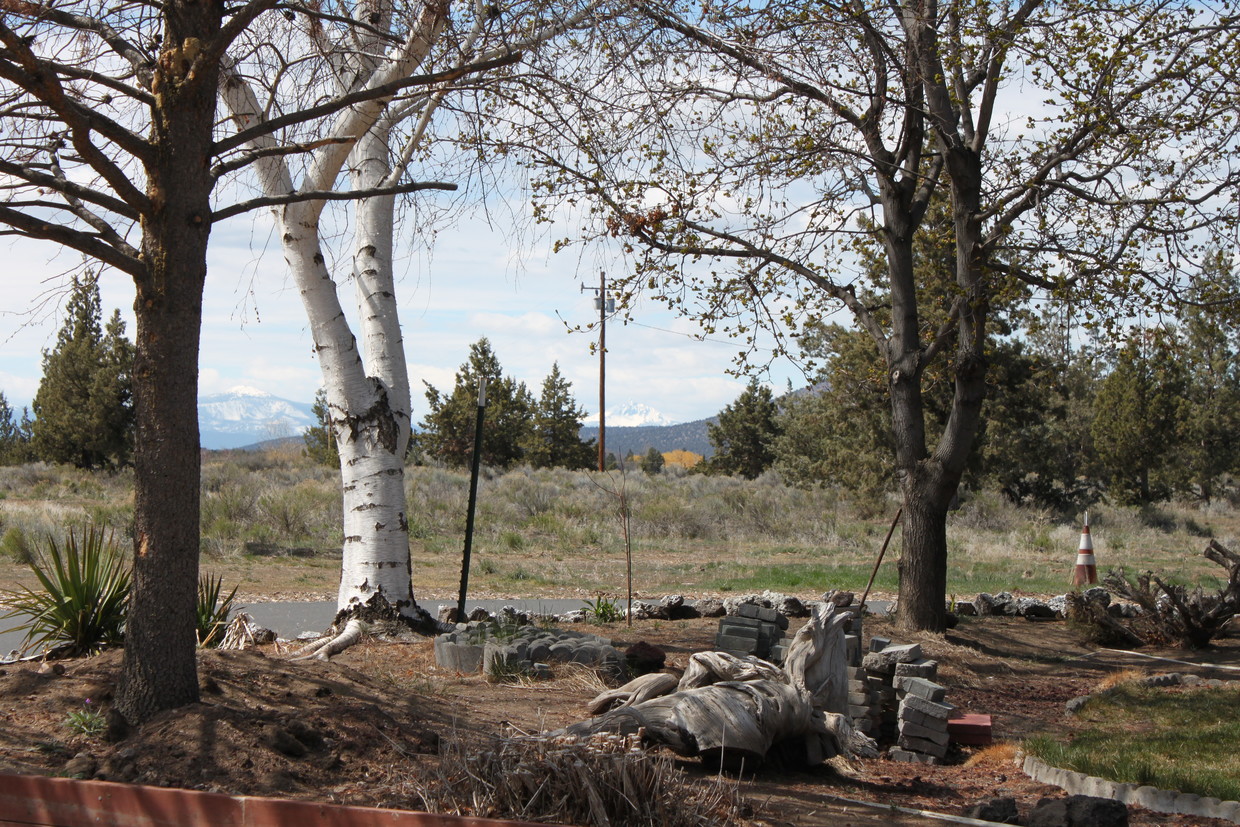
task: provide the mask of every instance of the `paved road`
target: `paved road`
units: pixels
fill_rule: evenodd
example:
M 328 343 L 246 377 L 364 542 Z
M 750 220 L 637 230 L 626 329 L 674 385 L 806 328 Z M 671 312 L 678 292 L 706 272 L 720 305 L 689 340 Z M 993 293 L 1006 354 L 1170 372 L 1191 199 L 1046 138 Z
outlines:
M 293 638 L 303 631 L 324 631 L 330 624 L 336 612 L 335 602 L 280 602 L 251 604 L 243 608 L 262 626 L 275 630 L 280 637 Z M 505 606 L 512 606 L 522 611 L 549 614 L 560 614 L 585 607 L 584 601 L 579 599 L 514 599 L 501 600 L 467 600 L 467 610 L 480 606 L 494 613 Z M 23 635 L 18 632 L 0 632 L 0 658 L 20 645 Z M 454 600 L 430 599 L 423 602 L 424 607 L 434 615 L 441 605 L 456 605 Z M 869 610 L 874 613 L 886 613 L 890 608 L 890 603 L 885 601 L 870 601 Z

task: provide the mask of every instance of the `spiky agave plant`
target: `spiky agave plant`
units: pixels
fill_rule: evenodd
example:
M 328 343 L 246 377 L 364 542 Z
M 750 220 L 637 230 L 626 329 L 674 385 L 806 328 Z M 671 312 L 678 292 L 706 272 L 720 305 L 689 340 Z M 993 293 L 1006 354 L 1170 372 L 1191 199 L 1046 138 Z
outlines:
M 81 528 L 80 536 L 71 528 L 62 546 L 51 535 L 38 547 L 29 564 L 41 587 L 38 591 L 27 587 L 2 592 L 10 607 L 3 617 L 24 619 L 11 630 L 25 630 L 22 652 L 35 647 L 43 647 L 69 656 L 89 654 L 121 642 L 129 603 L 131 573 L 112 533 L 94 525 Z
M 206 648 L 218 646 L 225 634 L 234 606 L 238 586 L 234 586 L 231 592 L 221 598 L 222 588 L 222 576 L 216 577 L 205 575 L 199 580 L 197 606 L 197 636 L 199 646 Z

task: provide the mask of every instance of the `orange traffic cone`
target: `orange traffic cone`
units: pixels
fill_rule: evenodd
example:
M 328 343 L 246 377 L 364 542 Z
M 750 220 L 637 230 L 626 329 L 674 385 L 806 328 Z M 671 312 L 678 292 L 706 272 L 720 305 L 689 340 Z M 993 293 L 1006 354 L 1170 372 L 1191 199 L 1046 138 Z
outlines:
M 1088 522 L 1088 513 L 1086 511 L 1074 573 L 1074 587 L 1078 588 L 1087 584 L 1097 584 L 1096 562 L 1093 551 L 1093 545 Z

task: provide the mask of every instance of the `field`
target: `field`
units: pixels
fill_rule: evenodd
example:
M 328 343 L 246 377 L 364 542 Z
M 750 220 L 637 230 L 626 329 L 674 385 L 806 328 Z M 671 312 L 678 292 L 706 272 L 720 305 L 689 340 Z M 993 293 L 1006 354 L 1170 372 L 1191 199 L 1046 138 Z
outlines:
M 836 489 L 790 489 L 771 476 L 753 481 L 685 474 L 676 468 L 656 477 L 522 469 L 483 477 L 481 486 L 469 592 L 476 597 L 565 597 L 624 594 L 626 562 L 620 508 L 622 494 L 630 513 L 634 589 L 639 595 L 737 593 L 770 589 L 812 597 L 833 588 L 861 591 L 865 586 L 899 502 L 858 500 Z M 334 597 L 339 561 L 337 473 L 287 451 L 208 453 L 204 461 L 202 505 L 203 568 L 240 587 L 242 601 Z M 1061 594 L 1070 583 L 1083 515 L 1015 507 L 995 493 L 968 493 L 949 521 L 949 593 L 958 598 L 1005 590 L 1037 594 Z M 93 520 L 125 537 L 132 524 L 132 477 L 31 465 L 0 469 L 0 587 L 32 582 L 24 564 L 41 538 Z M 1212 582 L 1217 568 L 1199 556 L 1211 536 L 1230 547 L 1240 546 L 1240 511 L 1222 501 L 1210 506 L 1096 507 L 1089 514 L 1099 568 L 1155 569 L 1187 582 Z M 464 473 L 432 467 L 410 467 L 407 476 L 414 586 L 419 598 L 454 597 L 459 579 L 469 478 Z M 895 592 L 898 529 L 874 587 L 879 594 Z

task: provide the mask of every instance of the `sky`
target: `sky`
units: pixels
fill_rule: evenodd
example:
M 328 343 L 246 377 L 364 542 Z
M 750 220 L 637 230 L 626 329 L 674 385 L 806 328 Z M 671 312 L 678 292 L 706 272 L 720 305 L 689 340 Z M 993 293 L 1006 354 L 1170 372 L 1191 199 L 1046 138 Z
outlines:
M 595 333 L 569 333 L 566 324 L 585 324 L 597 318 L 592 292 L 581 292 L 581 283 L 597 287 L 600 270 L 622 266 L 595 249 L 550 253 L 550 240 L 521 238 L 491 227 L 479 216 L 438 232 L 432 253 L 408 256 L 397 289 L 412 384 L 415 421 L 426 414 L 423 380 L 441 389 L 449 389 L 471 343 L 488 336 L 505 373 L 526 382 L 535 394 L 556 360 L 581 406 L 593 417 L 598 411 L 598 358 L 590 349 Z M 200 397 L 243 384 L 295 401 L 310 402 L 321 383 L 305 313 L 266 219 L 240 216 L 215 227 L 210 244 L 200 363 Z M 717 335 L 704 342 L 692 338 L 699 329 L 658 305 L 645 301 L 634 310 L 634 324 L 607 323 L 606 399 L 609 410 L 630 401 L 646 404 L 673 421 L 690 421 L 714 415 L 739 395 L 748 380 L 728 374 L 740 345 Z M 73 267 L 81 258 L 50 243 L 8 237 L 0 241 L 5 266 L 0 271 L 0 390 L 16 410 L 30 403 L 40 382 L 42 350 L 54 347 Z M 127 274 L 105 270 L 100 285 L 104 317 L 120 309 L 133 339 L 133 286 Z M 761 378 L 778 391 L 806 384 L 799 368 L 781 356 Z M 345 307 L 353 305 L 352 286 L 340 287 Z

